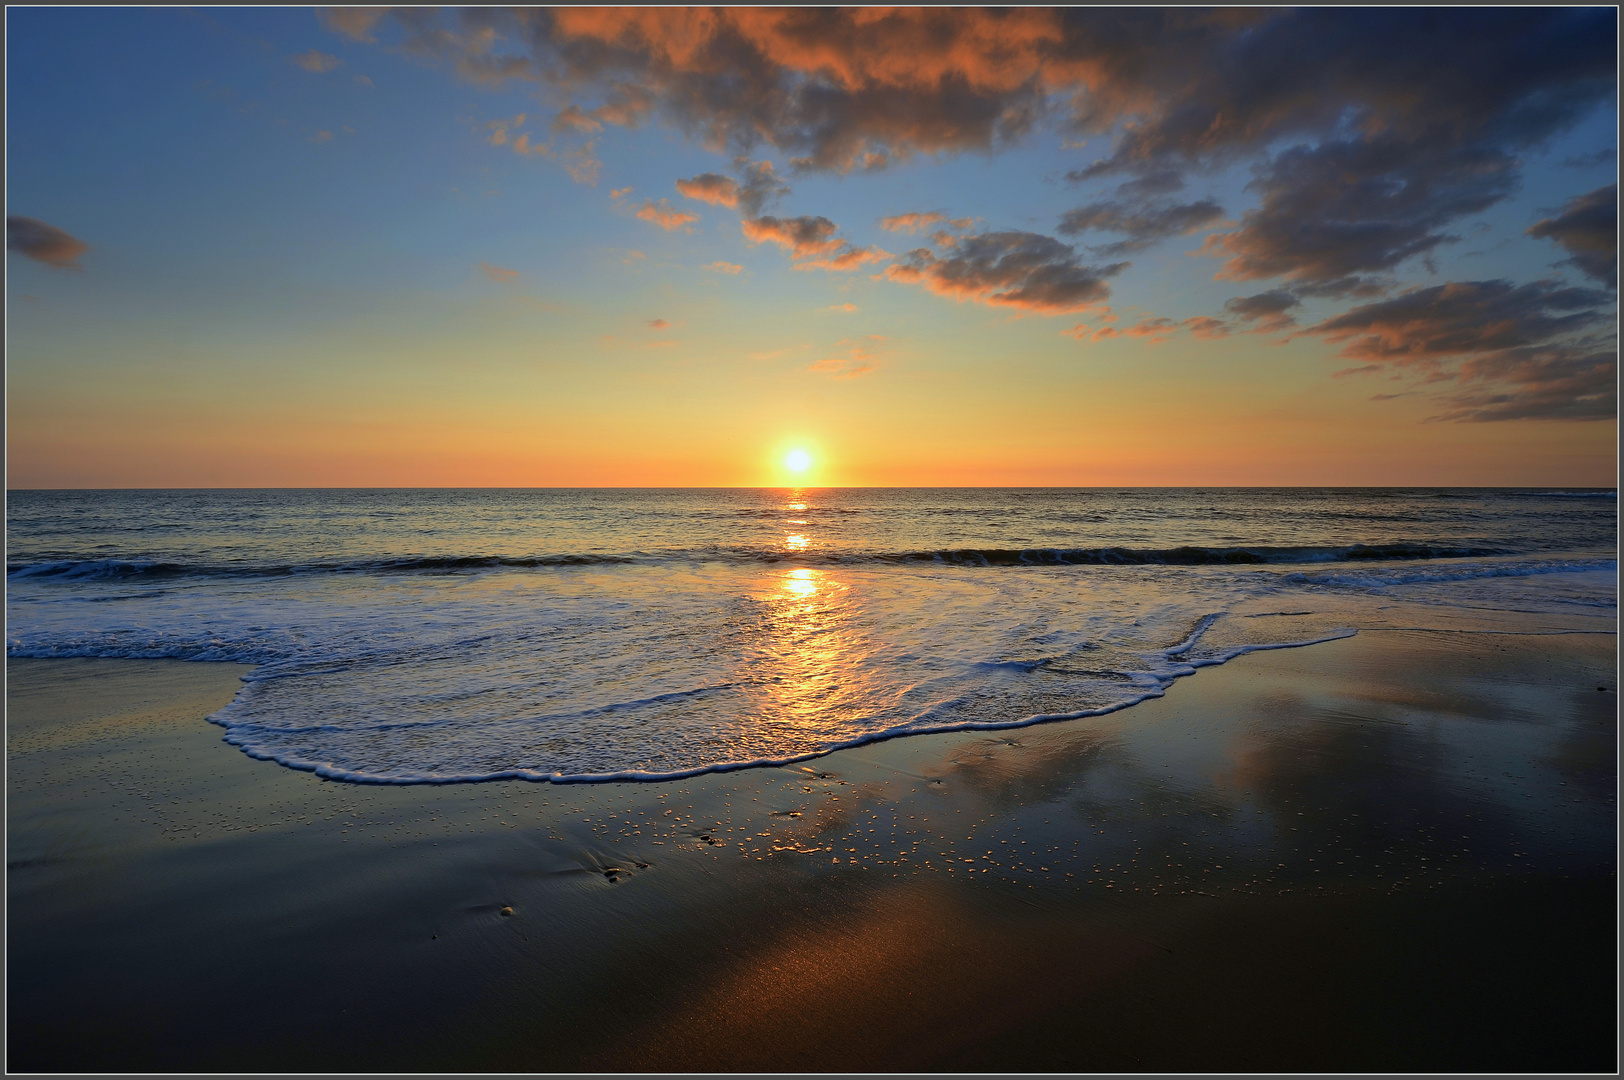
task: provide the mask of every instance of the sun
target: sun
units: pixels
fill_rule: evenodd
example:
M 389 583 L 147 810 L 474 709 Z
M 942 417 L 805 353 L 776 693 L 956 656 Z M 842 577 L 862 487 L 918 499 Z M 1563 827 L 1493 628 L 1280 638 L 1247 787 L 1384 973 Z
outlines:
M 805 449 L 792 449 L 785 456 L 783 460 L 784 467 L 793 473 L 803 473 L 812 465 L 812 457 Z

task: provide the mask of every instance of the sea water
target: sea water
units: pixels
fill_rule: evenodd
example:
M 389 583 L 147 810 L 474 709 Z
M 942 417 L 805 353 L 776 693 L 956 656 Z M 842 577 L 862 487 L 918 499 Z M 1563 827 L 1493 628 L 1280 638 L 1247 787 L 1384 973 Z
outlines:
M 211 718 L 245 753 L 337 779 L 391 783 L 672 778 L 709 770 L 794 761 L 878 738 L 1099 715 L 1163 693 L 1173 680 L 1253 650 L 1306 645 L 1376 628 L 1535 633 L 1616 632 L 1618 507 L 1614 490 L 915 489 L 14 491 L 7 494 L 7 651 L 9 656 L 182 658 L 256 664 L 234 702 Z

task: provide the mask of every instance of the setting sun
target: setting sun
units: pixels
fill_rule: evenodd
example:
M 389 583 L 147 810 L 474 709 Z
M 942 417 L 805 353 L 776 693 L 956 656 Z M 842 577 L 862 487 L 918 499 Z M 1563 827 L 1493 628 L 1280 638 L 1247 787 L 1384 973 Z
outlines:
M 806 471 L 812 463 L 811 455 L 805 449 L 795 449 L 788 452 L 784 459 L 784 465 L 788 470 L 798 473 Z

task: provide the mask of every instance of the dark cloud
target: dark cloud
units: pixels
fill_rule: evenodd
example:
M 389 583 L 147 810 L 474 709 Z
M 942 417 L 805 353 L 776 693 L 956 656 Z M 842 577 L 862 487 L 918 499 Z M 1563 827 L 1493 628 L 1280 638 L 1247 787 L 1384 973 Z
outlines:
M 1210 235 L 1204 250 L 1226 258 L 1218 276 L 1234 281 L 1278 277 L 1326 291 L 1351 292 L 1368 281 L 1358 275 L 1391 270 L 1407 259 L 1428 254 L 1451 238 L 1444 227 L 1464 215 L 1484 210 L 1516 190 L 1516 159 L 1501 149 L 1486 147 L 1433 147 L 1390 139 L 1334 140 L 1283 152 L 1262 169 L 1250 188 L 1261 194 L 1261 206 L 1245 214 L 1237 231 Z
M 1615 149 L 1611 147 L 1604 147 L 1589 154 L 1569 156 L 1563 159 L 1561 165 L 1572 168 L 1589 168 L 1598 166 L 1612 160 L 1615 156 Z
M 1223 211 L 1214 201 L 1208 199 L 1188 204 L 1163 203 L 1134 205 L 1112 201 L 1102 201 L 1079 207 L 1062 216 L 1058 229 L 1062 234 L 1073 235 L 1090 230 L 1126 234 L 1127 238 L 1095 249 L 1109 258 L 1142 250 L 1163 239 L 1193 232 L 1222 218 Z
M 1205 169 L 1287 148 L 1262 162 L 1255 186 L 1264 203 L 1230 233 L 1210 238 L 1210 253 L 1226 258 L 1221 276 L 1237 280 L 1281 277 L 1328 295 L 1367 295 L 1376 288 L 1367 275 L 1390 270 L 1449 241 L 1448 223 L 1492 205 L 1515 190 L 1520 172 L 1516 154 L 1566 128 L 1616 90 L 1616 11 L 1599 9 L 1337 9 L 1247 11 L 1247 26 L 1186 11 L 1135 9 L 1067 12 L 1069 21 L 1092 32 L 1082 54 L 1102 64 L 1095 91 L 1076 98 L 1074 120 L 1082 131 L 1106 133 L 1131 118 L 1108 156 L 1070 175 L 1079 181 L 1126 173 L 1165 181 L 1169 171 Z
M 8 216 L 6 220 L 7 250 L 14 251 L 54 267 L 68 269 L 81 269 L 77 261 L 79 256 L 89 249 L 88 245 L 60 229 L 35 219 L 19 216 Z
M 1458 282 L 1413 291 L 1395 298 L 1360 306 L 1302 331 L 1343 345 L 1341 354 L 1350 358 L 1384 362 L 1403 362 L 1488 353 L 1543 344 L 1559 336 L 1587 330 L 1606 317 L 1609 296 L 1595 290 L 1561 286 L 1543 281 L 1517 286 L 1502 280 Z
M 1551 135 L 1612 94 L 1616 81 L 1616 13 L 1608 9 L 1521 8 L 1388 8 L 1254 9 L 1235 15 L 1180 9 L 1069 9 L 1063 54 L 1081 69 L 1094 65 L 1090 89 L 1073 100 L 1073 121 L 1082 132 L 1106 134 L 1131 117 L 1110 156 L 1083 171 L 1085 178 L 1117 172 L 1186 166 L 1266 148 L 1283 140 L 1322 138 L 1337 131 L 1412 145 L 1462 146 L 1486 141 L 1526 146 Z
M 741 158 L 734 163 L 742 175 L 740 180 L 716 173 L 705 173 L 690 179 L 679 179 L 676 183 L 677 190 L 687 197 L 717 205 L 741 209 L 746 216 L 757 216 L 769 199 L 789 193 L 790 189 L 779 180 L 770 161 L 761 161 L 751 164 L 747 158 Z
M 1172 168 L 1153 168 L 1130 180 L 1119 184 L 1116 191 L 1119 196 L 1132 199 L 1138 199 L 1150 196 L 1167 194 L 1184 189 L 1185 181 L 1179 170 Z M 1068 179 L 1074 179 L 1076 174 L 1068 172 Z
M 790 193 L 791 189 L 779 179 L 771 162 L 764 160 L 750 164 L 747 159 L 742 158 L 735 162 L 741 176 L 738 191 L 738 205 L 742 212 L 749 216 L 758 216 L 768 201 Z
M 1558 216 L 1541 220 L 1526 230 L 1529 236 L 1553 240 L 1573 255 L 1567 261 L 1588 275 L 1606 283 L 1611 288 L 1617 287 L 1617 183 L 1569 200 Z
M 1577 345 L 1518 348 L 1474 359 L 1463 365 L 1460 374 L 1464 389 L 1445 399 L 1446 411 L 1434 419 L 1478 422 L 1523 419 L 1608 420 L 1617 416 L 1617 348 L 1588 348 L 1582 343 Z M 1477 384 L 1487 383 L 1492 388 L 1480 389 Z
M 1072 247 L 1045 235 L 1011 231 L 987 233 L 964 237 L 941 257 L 925 247 L 907 253 L 904 262 L 887 267 L 884 275 L 892 280 L 919 284 L 940 295 L 994 305 L 1009 306 L 1043 314 L 1083 311 L 1104 303 L 1110 294 L 1106 279 L 1124 270 L 1130 264 L 1121 262 L 1101 267 L 1083 266 Z
M 1251 329 L 1260 333 L 1277 332 L 1295 326 L 1295 319 L 1289 314 L 1289 310 L 1300 305 L 1300 300 L 1294 295 L 1281 289 L 1245 297 L 1235 297 L 1225 302 L 1225 310 L 1239 321 L 1253 324 Z
M 1379 137 L 1412 146 L 1525 145 L 1544 139 L 1614 91 L 1616 12 L 1606 8 L 1387 8 L 1251 9 L 1238 12 L 1175 8 L 970 9 L 966 8 L 576 8 L 552 9 L 395 9 L 391 13 L 402 49 L 451 62 L 466 78 L 491 83 L 513 78 L 544 82 L 594 105 L 582 113 L 604 123 L 636 125 L 657 114 L 715 149 L 738 153 L 768 144 L 805 169 L 839 171 L 879 167 L 917 155 L 990 150 L 1026 134 L 1045 113 L 1060 111 L 1079 133 L 1118 136 L 1113 152 L 1076 176 L 1134 173 L 1166 193 L 1180 171 L 1301 139 Z M 357 11 L 324 14 L 328 27 L 364 41 L 381 33 L 378 16 Z
M 1459 387 L 1444 399 L 1446 410 L 1438 419 L 1485 421 L 1530 418 L 1565 419 L 1604 419 L 1616 415 L 1616 340 L 1609 343 L 1604 324 L 1611 322 L 1611 297 L 1606 293 L 1544 281 L 1517 286 L 1502 280 L 1449 283 L 1359 307 L 1301 331 L 1342 345 L 1339 355 L 1365 363 L 1416 369 L 1430 382 L 1453 382 Z

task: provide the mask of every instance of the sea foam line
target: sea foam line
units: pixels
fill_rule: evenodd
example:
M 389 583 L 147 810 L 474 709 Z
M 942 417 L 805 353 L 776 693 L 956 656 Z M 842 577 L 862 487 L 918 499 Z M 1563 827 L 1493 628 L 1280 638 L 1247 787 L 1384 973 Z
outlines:
M 270 761 L 326 779 L 353 783 L 408 786 L 495 782 L 509 780 L 561 784 L 578 784 L 622 782 L 661 783 L 745 769 L 780 767 L 813 760 L 844 750 L 905 737 L 969 731 L 1009 730 L 1051 722 L 1091 718 L 1112 714 L 1163 695 L 1176 679 L 1193 674 L 1201 667 L 1218 666 L 1247 653 L 1304 647 L 1352 637 L 1359 631 L 1353 628 L 1342 628 L 1314 638 L 1287 642 L 1240 645 L 1212 656 L 1185 661 L 1168 668 L 1163 676 L 1151 673 L 1156 685 L 1112 705 L 1061 713 L 1037 714 L 1009 721 L 972 721 L 938 724 L 902 724 L 838 742 L 821 749 L 800 754 L 715 763 L 690 769 L 661 772 L 627 770 L 599 773 L 545 773 L 527 768 L 452 775 L 418 774 L 383 776 L 260 749 L 232 736 L 233 723 L 221 717 L 232 705 L 207 718 L 229 731 L 222 740 L 236 746 L 253 759 Z M 1206 616 L 1185 640 L 1161 653 L 1165 657 L 1187 652 L 1218 616 Z

